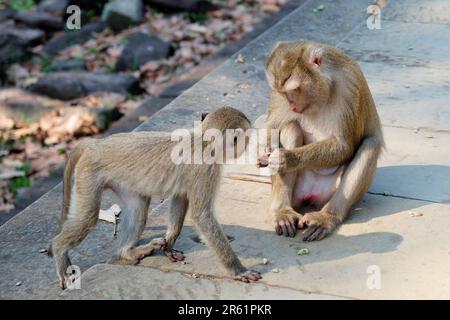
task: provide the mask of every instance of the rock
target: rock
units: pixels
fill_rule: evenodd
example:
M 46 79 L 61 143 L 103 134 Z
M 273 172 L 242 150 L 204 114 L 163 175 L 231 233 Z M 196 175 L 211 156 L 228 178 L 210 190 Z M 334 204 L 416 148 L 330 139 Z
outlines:
M 0 12 L 0 22 L 1 22 L 5 21 L 14 17 L 15 13 L 15 11 L 11 9 L 1 9 Z
M 64 16 L 67 7 L 69 6 L 70 0 L 41 0 L 37 6 L 37 10 L 42 12 L 46 12 L 60 17 Z
M 36 122 L 45 114 L 53 110 L 64 107 L 64 103 L 61 101 L 36 95 L 21 89 L 5 89 L 0 91 L 0 114 L 5 117 L 12 120 L 19 125 L 29 125 Z
M 12 84 L 17 87 L 24 87 L 34 82 L 27 68 L 23 67 L 22 65 L 18 63 L 13 63 L 15 64 L 10 65 L 6 72 L 6 76 L 8 84 Z
M 67 60 L 56 60 L 52 61 L 50 68 L 50 71 L 56 72 L 61 71 L 82 71 L 86 70 L 85 62 L 81 59 L 69 59 Z
M 43 52 L 46 54 L 52 56 L 58 52 L 72 45 L 79 44 L 83 43 L 92 38 L 93 33 L 99 33 L 105 28 L 105 24 L 101 22 L 95 22 L 84 25 L 80 30 L 74 30 L 69 32 L 65 32 L 57 35 L 44 45 Z
M 79 6 L 82 10 L 93 10 L 96 12 L 101 12 L 101 8 L 103 8 L 106 2 L 107 4 L 108 0 L 94 0 L 96 1 L 88 0 L 71 0 L 70 3 L 70 5 L 75 5 Z
M 135 94 L 139 93 L 143 90 L 139 86 L 139 80 L 132 76 L 121 74 L 110 74 L 81 72 L 59 72 L 46 75 L 33 84 L 28 87 L 29 90 L 54 98 L 65 100 L 73 99 L 85 96 L 91 93 L 101 91 L 108 92 L 127 93 L 127 92 Z
M 0 33 L 0 69 L 4 69 L 3 65 L 19 61 L 25 58 L 29 53 L 29 47 L 26 41 L 12 34 L 8 33 Z
M 204 0 L 179 0 L 175 1 L 171 0 L 148 0 L 146 2 L 164 12 L 178 12 L 182 11 L 197 12 L 206 12 L 216 10 L 220 7 L 208 1 Z
M 46 117 L 49 119 L 57 116 L 61 117 L 61 122 L 59 126 L 63 130 L 66 125 L 68 130 L 75 119 L 84 119 L 92 122 L 101 130 L 107 129 L 112 121 L 119 119 L 122 115 L 118 109 L 118 104 L 109 103 L 105 100 L 102 104 L 95 107 L 83 104 L 83 100 L 66 103 L 60 100 L 53 99 L 38 95 L 19 89 L 5 89 L 0 91 L 0 118 L 12 120 L 14 124 L 20 127 L 29 126 L 39 122 Z M 78 129 L 73 130 L 75 133 Z
M 166 58 L 169 56 L 171 47 L 170 43 L 164 41 L 156 36 L 152 36 L 141 32 L 131 34 L 127 39 L 128 41 L 117 62 L 116 67 L 117 70 L 135 70 L 145 63 L 152 60 L 157 60 Z
M 21 10 L 14 15 L 14 19 L 31 27 L 36 27 L 41 28 L 45 30 L 60 30 L 64 28 L 64 24 L 61 19 L 50 14 L 45 12 L 40 11 L 28 10 Z
M 8 20 L 0 24 L 0 34 L 10 34 L 21 39 L 28 46 L 34 46 L 41 43 L 45 38 L 45 33 L 43 30 L 35 28 L 29 28 L 17 27 L 13 20 Z
M 104 6 L 102 14 L 102 21 L 105 21 L 108 26 L 114 31 L 120 31 L 130 26 L 131 25 L 139 23 L 142 19 L 143 15 L 143 7 L 142 0 L 131 0 L 123 1 L 117 0 L 113 0 Z

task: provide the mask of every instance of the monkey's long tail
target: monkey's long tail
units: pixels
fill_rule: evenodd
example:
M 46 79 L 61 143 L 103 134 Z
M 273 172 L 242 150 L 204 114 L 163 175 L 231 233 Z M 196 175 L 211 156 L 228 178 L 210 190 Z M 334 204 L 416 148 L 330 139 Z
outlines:
M 66 166 L 64 171 L 63 182 L 63 195 L 62 212 L 59 227 L 56 233 L 57 234 L 60 232 L 65 221 L 66 221 L 70 206 L 71 195 L 72 185 L 72 179 L 74 170 L 79 160 L 85 149 L 88 139 L 87 139 L 80 142 L 72 151 L 67 161 Z M 53 256 L 51 244 L 47 252 L 50 257 Z

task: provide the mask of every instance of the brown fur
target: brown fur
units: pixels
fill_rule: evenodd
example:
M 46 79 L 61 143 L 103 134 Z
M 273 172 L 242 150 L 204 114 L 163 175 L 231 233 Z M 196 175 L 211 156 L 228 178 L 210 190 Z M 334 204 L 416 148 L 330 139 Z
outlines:
M 123 212 L 120 236 L 120 248 L 114 260 L 120 263 L 138 263 L 140 259 L 156 250 L 163 249 L 170 260 L 175 261 L 183 260 L 184 256 L 180 252 L 173 250 L 173 246 L 181 230 L 187 210 L 195 226 L 203 235 L 209 245 L 215 252 L 228 272 L 237 279 L 246 282 L 259 280 L 260 276 L 257 272 L 247 270 L 239 261 L 213 214 L 213 205 L 221 173 L 221 166 L 217 164 L 176 164 L 171 161 L 171 151 L 177 142 L 171 140 L 170 134 L 151 132 L 134 132 L 114 135 L 107 138 L 97 140 L 91 139 L 81 142 L 73 152 L 70 157 L 65 171 L 63 205 L 60 228 L 52 243 L 51 249 L 62 288 L 66 286 L 67 276 L 65 272 L 70 263 L 67 251 L 80 243 L 97 222 L 102 189 L 110 188 L 115 192 L 126 206 L 127 212 Z M 145 227 L 151 196 L 171 197 L 169 224 L 165 239 L 154 239 L 149 244 L 135 247 Z M 246 131 L 250 126 L 249 120 L 239 111 L 225 106 L 208 115 L 202 123 L 202 131 L 213 128 L 221 130 L 241 128 Z M 190 137 L 192 145 L 195 138 L 192 131 Z
M 297 228 L 308 227 L 303 236 L 303 240 L 317 240 L 321 239 L 343 221 L 350 209 L 364 194 L 368 190 L 376 169 L 377 159 L 384 144 L 378 114 L 364 75 L 355 61 L 338 49 L 327 45 L 303 41 L 277 44 L 268 58 L 266 66 L 268 80 L 271 86 L 270 103 L 266 122 L 269 129 L 280 129 L 281 148 L 266 156 L 268 165 L 277 172 L 272 176 L 272 195 L 271 210 L 276 222 L 276 231 L 280 234 L 294 236 Z M 316 212 L 308 213 L 303 216 L 292 208 L 292 194 L 301 172 L 328 168 L 338 166 L 344 168 L 339 185 L 330 199 Z M 305 134 L 311 135 L 313 141 L 307 141 Z

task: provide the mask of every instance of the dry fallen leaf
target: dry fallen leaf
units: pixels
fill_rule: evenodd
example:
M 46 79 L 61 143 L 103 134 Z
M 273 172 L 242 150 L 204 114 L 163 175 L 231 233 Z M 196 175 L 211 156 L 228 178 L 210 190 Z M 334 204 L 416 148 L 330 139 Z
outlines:
M 121 209 L 119 205 L 115 204 L 106 210 L 100 209 L 99 214 L 99 219 L 105 221 L 115 224 L 116 224 L 117 216 L 121 213 Z
M 246 89 L 251 88 L 251 84 L 246 82 L 242 83 L 240 83 L 236 86 L 241 89 Z
M 238 54 L 237 58 L 235 60 L 236 63 L 240 63 L 241 64 L 245 63 L 245 59 L 243 55 L 242 54 Z
M 423 213 L 410 211 L 409 214 L 411 217 L 419 217 L 423 216 Z

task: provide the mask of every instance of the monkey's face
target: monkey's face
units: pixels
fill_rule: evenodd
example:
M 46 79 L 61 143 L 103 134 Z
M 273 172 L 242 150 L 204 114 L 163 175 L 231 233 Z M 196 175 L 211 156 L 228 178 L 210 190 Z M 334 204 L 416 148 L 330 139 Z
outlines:
M 286 100 L 286 105 L 294 112 L 301 113 L 315 106 L 319 106 L 323 104 L 327 101 L 328 93 L 328 87 L 321 74 L 320 70 L 322 62 L 322 50 L 315 48 L 307 48 L 301 43 L 282 43 L 277 45 L 269 57 L 266 66 L 266 73 L 269 84 L 271 88 L 281 94 Z

